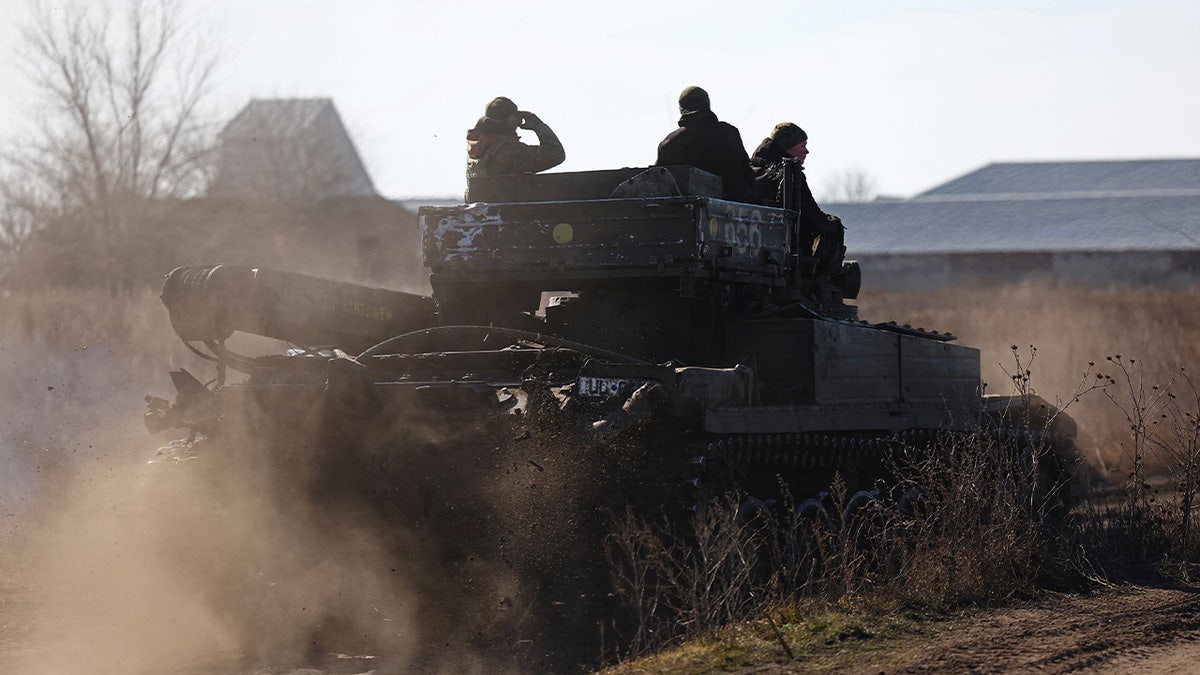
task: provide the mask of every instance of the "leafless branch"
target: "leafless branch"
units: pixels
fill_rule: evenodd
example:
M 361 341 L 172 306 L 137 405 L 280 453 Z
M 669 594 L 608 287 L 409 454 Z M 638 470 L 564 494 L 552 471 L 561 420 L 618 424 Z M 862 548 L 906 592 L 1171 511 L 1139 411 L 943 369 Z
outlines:
M 35 178 L 49 181 L 62 190 L 60 210 L 79 209 L 93 211 L 104 225 L 117 219 L 117 203 L 185 195 L 201 191 L 203 148 L 211 147 L 212 126 L 204 122 L 201 107 L 210 89 L 217 61 L 199 36 L 188 32 L 182 0 L 127 0 L 117 12 L 107 4 L 72 3 L 55 7 L 33 0 L 30 22 L 23 28 L 19 59 L 44 108 L 36 137 L 15 152 L 9 163 L 40 166 Z
M 859 203 L 870 201 L 877 195 L 875 179 L 864 169 L 857 167 L 854 167 L 835 173 L 828 178 L 823 184 L 824 189 L 823 202 Z

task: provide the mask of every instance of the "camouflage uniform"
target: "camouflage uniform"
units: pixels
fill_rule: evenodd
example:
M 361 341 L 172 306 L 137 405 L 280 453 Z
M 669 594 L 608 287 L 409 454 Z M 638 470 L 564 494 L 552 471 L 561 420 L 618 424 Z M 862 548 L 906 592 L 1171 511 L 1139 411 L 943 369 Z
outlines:
M 540 144 L 533 146 L 522 143 L 514 130 L 510 133 L 487 133 L 477 128 L 468 131 L 468 158 L 466 172 L 468 189 L 464 199 L 470 203 L 470 182 L 472 178 L 483 176 L 534 173 L 553 168 L 565 160 L 565 151 L 561 143 L 550 127 L 539 119 L 534 118 L 527 121 L 527 127 L 537 135 Z

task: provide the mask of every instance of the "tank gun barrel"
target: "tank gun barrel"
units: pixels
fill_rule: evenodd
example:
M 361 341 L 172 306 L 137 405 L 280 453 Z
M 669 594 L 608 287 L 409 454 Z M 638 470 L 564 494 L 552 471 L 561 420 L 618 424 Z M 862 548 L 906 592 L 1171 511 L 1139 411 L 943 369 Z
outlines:
M 237 331 L 279 339 L 307 346 L 334 346 L 356 353 L 390 336 L 435 325 L 436 306 L 433 297 L 324 279 L 311 276 L 268 269 L 229 265 L 204 265 L 177 267 L 167 276 L 161 298 L 169 313 L 172 326 L 182 340 L 224 340 Z

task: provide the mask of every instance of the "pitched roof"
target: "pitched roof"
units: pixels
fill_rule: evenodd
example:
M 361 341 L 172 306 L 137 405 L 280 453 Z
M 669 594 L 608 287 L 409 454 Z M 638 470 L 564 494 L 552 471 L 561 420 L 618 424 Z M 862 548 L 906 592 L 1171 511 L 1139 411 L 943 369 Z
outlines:
M 322 198 L 342 196 L 369 196 L 375 194 L 374 186 L 363 162 L 331 99 L 325 98 L 303 99 L 252 99 L 220 132 L 221 144 L 216 177 L 209 193 L 214 195 L 251 194 L 281 198 Z
M 839 215 L 847 227 L 846 241 L 850 254 L 1116 250 L 1200 250 L 1200 159 L 1089 162 L 994 163 L 909 199 L 855 204 L 824 204 L 823 210 Z
M 1177 194 L 1200 195 L 1200 159 L 1173 159 L 1169 160 L 1139 160 L 1019 163 L 994 163 L 917 195 L 914 200 L 926 201 L 959 198 L 1019 198 L 1044 198 L 1074 196 L 1155 196 Z
M 323 111 L 334 109 L 332 100 L 327 98 L 311 98 L 309 99 L 252 99 L 220 132 L 222 139 L 227 142 L 232 139 L 255 138 L 267 133 L 274 137 L 292 137 L 313 125 Z

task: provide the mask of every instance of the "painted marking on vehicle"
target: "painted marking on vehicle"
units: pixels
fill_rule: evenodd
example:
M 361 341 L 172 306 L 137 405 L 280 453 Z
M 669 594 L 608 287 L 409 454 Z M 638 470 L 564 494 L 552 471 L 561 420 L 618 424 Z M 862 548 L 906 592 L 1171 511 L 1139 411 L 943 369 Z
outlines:
M 641 383 L 635 380 L 620 378 L 611 378 L 580 376 L 577 383 L 577 395 L 585 397 L 612 397 L 629 394 Z
M 763 247 L 763 236 L 761 228 L 757 223 L 731 222 L 725 223 L 724 234 L 724 240 L 732 244 L 739 255 L 744 255 L 757 251 Z

